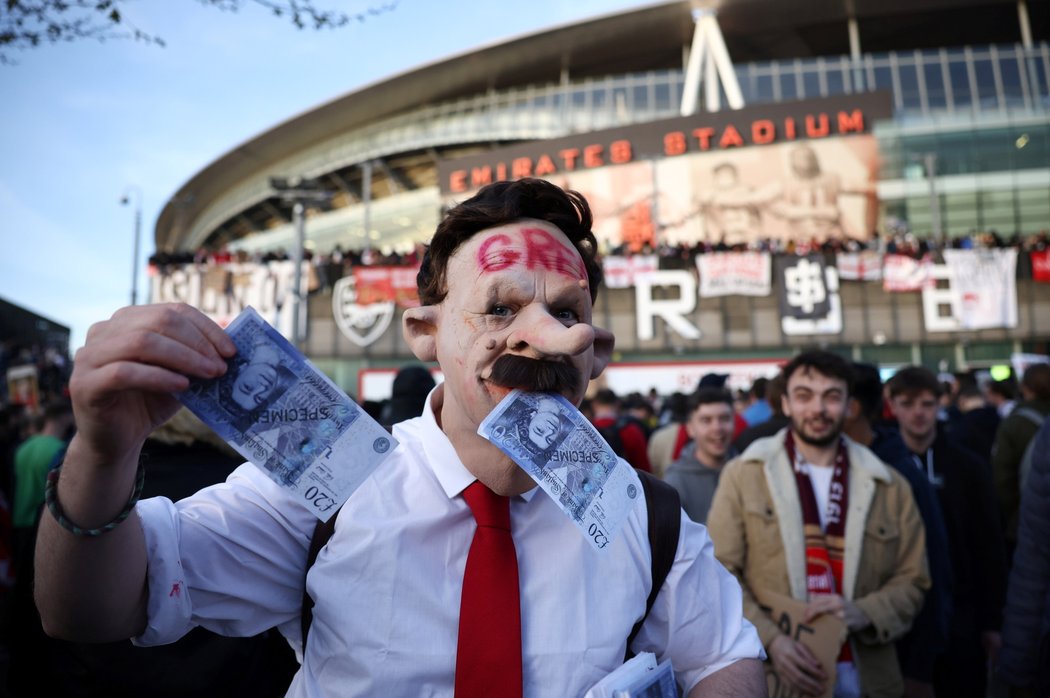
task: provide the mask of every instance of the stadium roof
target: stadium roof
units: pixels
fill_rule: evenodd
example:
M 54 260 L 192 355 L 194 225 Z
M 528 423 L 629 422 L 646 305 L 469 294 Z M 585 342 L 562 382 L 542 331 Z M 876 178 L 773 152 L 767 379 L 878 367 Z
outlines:
M 557 83 L 566 75 L 575 80 L 654 70 L 681 69 L 693 33 L 692 8 L 715 9 L 732 60 L 741 62 L 849 54 L 848 19 L 857 18 L 861 47 L 864 53 L 940 46 L 1018 42 L 1020 36 L 1016 0 L 676 0 L 560 26 L 473 49 L 373 83 L 285 121 L 233 148 L 189 179 L 163 208 L 156 225 L 157 250 L 177 250 L 186 245 L 185 230 L 215 199 L 239 183 L 316 144 L 369 123 L 423 106 L 516 86 Z M 1028 3 L 1033 33 L 1038 38 L 1046 37 L 1050 20 L 1050 3 Z

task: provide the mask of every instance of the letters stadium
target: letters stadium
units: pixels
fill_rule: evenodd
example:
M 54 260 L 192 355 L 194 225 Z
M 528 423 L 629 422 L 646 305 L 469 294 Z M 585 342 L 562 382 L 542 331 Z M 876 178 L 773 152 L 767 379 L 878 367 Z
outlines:
M 595 322 L 616 333 L 615 361 L 603 378 L 614 391 L 690 391 L 706 371 L 726 372 L 741 386 L 770 373 L 799 347 L 819 345 L 888 368 L 908 363 L 955 371 L 986 367 L 1050 348 L 1050 3 L 1019 0 L 859 0 L 840 3 L 764 0 L 668 1 L 520 36 L 385 78 L 281 123 L 234 148 L 196 174 L 173 194 L 157 219 L 150 300 L 190 302 L 224 324 L 250 303 L 349 393 L 365 398 L 386 398 L 394 368 L 413 358 L 400 333 L 400 314 L 416 302 L 415 275 L 422 249 L 445 208 L 493 181 L 531 176 L 582 192 L 594 209 L 606 281 L 595 308 Z

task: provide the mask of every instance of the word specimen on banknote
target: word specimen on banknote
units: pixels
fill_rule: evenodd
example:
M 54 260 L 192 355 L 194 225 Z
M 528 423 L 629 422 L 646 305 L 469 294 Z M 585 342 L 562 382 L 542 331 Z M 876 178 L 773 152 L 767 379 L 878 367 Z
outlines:
M 389 434 L 249 306 L 225 329 L 237 347 L 237 354 L 228 361 L 227 373 L 216 379 L 195 382 L 177 398 L 245 458 L 264 470 L 273 481 L 297 495 L 318 518 L 326 521 L 398 443 Z
M 640 482 L 630 466 L 620 460 L 594 427 L 570 402 L 560 395 L 514 390 L 504 398 L 479 426 L 478 433 L 495 445 L 525 470 L 576 524 L 596 549 L 605 549 L 623 522 L 640 493 Z

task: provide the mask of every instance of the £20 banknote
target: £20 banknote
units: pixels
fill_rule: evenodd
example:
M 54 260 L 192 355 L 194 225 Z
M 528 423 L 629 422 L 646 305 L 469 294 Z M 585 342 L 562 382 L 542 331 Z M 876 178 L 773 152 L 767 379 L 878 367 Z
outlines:
M 600 550 L 608 546 L 641 493 L 641 485 L 632 468 L 619 458 L 588 419 L 561 395 L 514 390 L 504 398 L 480 425 L 478 433 L 498 447 L 526 471 L 576 524 L 594 547 Z
M 225 329 L 237 347 L 237 354 L 227 362 L 227 373 L 216 379 L 195 382 L 177 398 L 244 457 L 265 471 L 273 481 L 295 494 L 320 519 L 327 520 L 397 444 L 396 440 L 249 306 Z

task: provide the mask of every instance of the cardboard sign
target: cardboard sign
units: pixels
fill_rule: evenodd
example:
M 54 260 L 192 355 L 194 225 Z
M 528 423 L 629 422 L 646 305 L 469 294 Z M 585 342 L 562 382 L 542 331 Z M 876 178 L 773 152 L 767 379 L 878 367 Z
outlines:
M 837 657 L 848 633 L 845 623 L 835 616 L 824 614 L 808 623 L 801 622 L 807 603 L 777 593 L 754 589 L 754 593 L 762 609 L 770 615 L 784 633 L 805 645 L 821 663 L 828 678 L 824 685 L 825 690 L 820 698 L 832 698 L 835 686 Z M 782 682 L 770 659 L 764 663 L 769 698 L 793 698 L 803 695 Z

